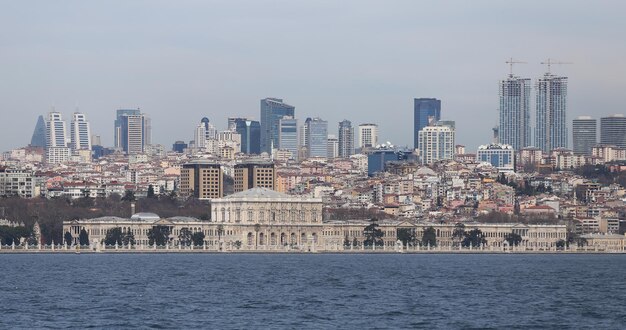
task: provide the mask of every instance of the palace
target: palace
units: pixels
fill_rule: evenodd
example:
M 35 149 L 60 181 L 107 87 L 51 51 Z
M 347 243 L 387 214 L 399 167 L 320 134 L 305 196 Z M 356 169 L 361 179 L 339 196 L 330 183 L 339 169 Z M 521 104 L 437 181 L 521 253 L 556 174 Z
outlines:
M 148 234 L 150 230 L 156 227 L 166 227 L 169 234 L 168 247 L 179 247 L 179 235 L 184 230 L 188 230 L 192 233 L 202 232 L 204 236 L 203 250 L 265 250 L 336 251 L 344 249 L 347 242 L 357 241 L 359 246 L 365 239 L 364 230 L 371 222 L 363 220 L 345 221 L 323 221 L 323 200 L 316 198 L 288 195 L 265 188 L 257 187 L 221 198 L 211 200 L 211 221 L 206 221 L 185 217 L 162 218 L 152 213 L 137 213 L 128 219 L 112 217 L 64 221 L 64 232 L 69 232 L 76 243 L 81 230 L 86 230 L 93 246 L 102 245 L 109 229 L 120 227 L 123 233 L 131 231 L 138 247 L 150 249 Z M 537 250 L 555 250 L 557 241 L 566 239 L 566 225 L 489 224 L 469 222 L 465 224 L 465 230 L 480 229 L 487 241 L 485 249 L 501 248 L 506 246 L 505 235 L 515 233 L 522 237 L 521 247 Z M 392 250 L 398 244 L 397 232 L 401 229 L 409 229 L 419 240 L 426 228 L 433 227 L 437 237 L 437 244 L 440 249 L 450 249 L 459 243 L 452 237 L 456 224 L 425 223 L 402 220 L 383 220 L 378 222 L 379 228 L 383 233 L 384 249 Z

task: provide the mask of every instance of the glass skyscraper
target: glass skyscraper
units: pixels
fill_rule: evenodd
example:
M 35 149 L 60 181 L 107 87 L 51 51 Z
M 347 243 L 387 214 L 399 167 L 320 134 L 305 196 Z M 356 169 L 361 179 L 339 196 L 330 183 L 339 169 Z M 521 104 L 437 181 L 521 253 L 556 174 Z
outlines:
M 338 137 L 338 157 L 343 158 L 347 158 L 354 153 L 354 128 L 349 120 L 344 120 L 339 122 Z
M 567 111 L 567 77 L 560 77 L 547 73 L 537 81 L 536 110 L 535 146 L 547 153 L 556 148 L 567 148 L 568 144 L 568 133 L 566 117 Z
M 500 105 L 499 112 L 499 133 L 498 137 L 500 143 L 512 146 L 516 151 L 531 145 L 530 104 L 530 79 L 516 77 L 511 74 L 507 79 L 500 81 L 499 88 Z
M 261 124 L 257 121 L 251 120 L 243 118 L 237 118 L 233 120 L 234 130 L 241 135 L 241 152 L 248 154 L 261 154 L 260 142 L 261 144 Z
M 294 118 L 289 116 L 285 116 L 279 120 L 279 143 L 276 148 L 290 151 L 292 155 L 292 159 L 298 160 L 299 146 L 298 121 Z
M 307 139 L 306 144 L 308 157 L 327 157 L 328 133 L 328 122 L 323 120 L 319 118 L 314 118 L 306 122 L 307 128 Z
M 121 135 L 122 117 L 126 115 L 140 115 L 140 112 L 141 113 L 139 109 L 118 109 L 116 112 L 116 118 L 114 122 L 114 147 L 118 148 L 122 148 L 121 139 L 120 140 Z
M 580 155 L 586 155 L 591 156 L 592 152 L 592 147 L 597 144 L 597 121 L 588 116 L 581 116 L 573 120 L 573 126 L 572 124 L 573 132 L 572 136 L 573 138 L 573 153 Z
M 626 148 L 626 117 L 621 114 L 618 114 L 607 117 L 601 118 L 600 127 L 600 140 L 601 144 L 612 145 L 623 148 Z
M 441 101 L 437 99 L 433 98 L 414 98 L 414 126 L 413 130 L 414 136 L 414 148 L 417 149 L 419 148 L 418 134 L 421 129 L 429 125 L 429 118 L 432 117 L 435 121 L 439 121 L 441 118 Z
M 266 152 L 271 154 L 272 148 L 279 145 L 279 120 L 285 116 L 295 117 L 295 107 L 284 103 L 282 99 L 272 98 L 264 98 L 260 102 L 261 146 L 261 152 Z

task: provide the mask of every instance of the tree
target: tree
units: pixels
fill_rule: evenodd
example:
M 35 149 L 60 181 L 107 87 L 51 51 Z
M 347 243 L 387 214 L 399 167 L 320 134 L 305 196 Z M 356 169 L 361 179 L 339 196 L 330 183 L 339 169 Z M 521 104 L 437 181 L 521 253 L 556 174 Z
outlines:
M 131 190 L 126 190 L 125 195 L 120 199 L 123 201 L 131 202 L 136 200 L 136 198 L 134 192 Z
M 513 233 L 509 233 L 505 235 L 504 239 L 508 242 L 509 246 L 517 246 L 522 242 L 522 238 L 519 234 Z
M 487 244 L 487 240 L 484 237 L 484 235 L 480 229 L 474 229 L 470 231 L 465 233 L 465 236 L 462 242 L 462 246 L 465 247 L 479 247 L 483 245 L 483 244 Z
M 399 228 L 397 231 L 397 237 L 405 246 L 408 245 L 415 245 L 417 239 L 416 235 L 415 230 L 414 228 Z
M 178 238 L 179 242 L 179 244 L 183 246 L 187 246 L 191 245 L 192 241 L 192 233 L 190 229 L 188 228 L 182 228 L 180 231 Z
M 165 226 L 154 226 L 153 228 L 148 231 L 149 245 L 153 245 L 156 244 L 156 245 L 163 246 L 169 243 L 170 239 L 169 237 L 170 233 L 169 227 Z
M 343 245 L 345 247 L 350 247 L 350 241 L 348 235 L 345 235 Z
M 457 243 L 462 241 L 465 237 L 466 236 L 465 225 L 462 223 L 456 223 L 455 226 L 452 237 L 453 241 L 457 242 Z
M 123 233 L 121 238 L 122 240 L 122 245 L 129 246 L 135 245 L 135 239 L 134 235 L 130 229 Z
M 422 238 L 422 245 L 436 246 L 436 233 L 435 229 L 431 226 L 424 230 Z
M 156 198 L 156 197 L 153 185 L 151 183 L 148 187 L 147 194 L 147 198 Z
M 89 236 L 86 230 L 84 228 L 80 231 L 79 236 L 79 243 L 81 246 L 85 246 L 90 244 L 89 240 Z
M 238 240 L 234 242 L 233 245 L 236 249 L 240 249 L 242 245 L 242 242 L 239 240 Z
M 383 242 L 382 238 L 385 234 L 378 228 L 379 226 L 377 223 L 373 222 L 371 224 L 364 228 L 364 233 L 365 239 L 364 244 L 367 246 L 382 246 Z
M 566 241 L 562 239 L 561 239 L 557 241 L 556 244 L 557 249 L 561 250 L 565 248 L 566 244 Z
M 122 231 L 120 227 L 115 227 L 110 229 L 109 229 L 106 234 L 104 242 L 105 242 L 105 245 L 113 246 L 114 245 L 122 245 Z
M 73 242 L 73 238 L 70 232 L 68 231 L 66 231 L 64 235 L 64 241 L 66 245 L 71 246 Z
M 359 242 L 356 237 L 354 237 L 352 242 L 352 246 L 356 247 L 360 245 Z
M 202 246 L 204 243 L 205 235 L 202 231 L 193 233 L 192 237 L 191 238 L 194 246 Z

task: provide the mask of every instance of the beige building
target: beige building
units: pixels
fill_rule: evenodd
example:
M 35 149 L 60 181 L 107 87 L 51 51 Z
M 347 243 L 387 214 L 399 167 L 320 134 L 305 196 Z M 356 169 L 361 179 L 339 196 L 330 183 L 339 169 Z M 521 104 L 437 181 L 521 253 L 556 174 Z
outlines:
M 276 173 L 274 164 L 264 162 L 262 163 L 248 163 L 238 164 L 234 166 L 233 176 L 234 176 L 234 193 L 245 191 L 245 190 L 257 187 L 265 188 L 275 190 L 275 181 Z
M 182 196 L 189 196 L 193 195 L 197 198 L 205 200 L 223 197 L 223 173 L 221 165 L 219 164 L 207 162 L 193 162 L 195 163 L 184 164 L 181 170 L 180 183 L 180 187 L 179 191 Z

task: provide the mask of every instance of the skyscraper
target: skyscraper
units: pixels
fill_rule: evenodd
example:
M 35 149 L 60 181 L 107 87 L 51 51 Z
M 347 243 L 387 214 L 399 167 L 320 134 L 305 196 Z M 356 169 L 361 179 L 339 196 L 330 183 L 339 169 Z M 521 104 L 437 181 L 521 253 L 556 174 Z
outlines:
M 437 161 L 455 158 L 454 157 L 455 145 L 455 130 L 453 126 L 443 125 L 437 122 L 436 124 L 422 128 L 418 133 L 420 155 L 422 160 L 422 164 L 430 164 Z
M 553 75 L 549 72 L 537 81 L 536 108 L 536 118 L 535 141 L 536 147 L 547 153 L 556 148 L 567 148 L 568 144 L 568 133 L 566 117 L 567 111 L 567 77 L 561 77 Z
M 347 158 L 354 153 L 354 128 L 352 127 L 351 122 L 347 120 L 339 121 L 338 139 L 338 157 L 343 158 Z
M 378 144 L 378 125 L 369 123 L 359 124 L 358 131 L 358 146 L 360 149 L 372 147 L 376 147 Z
M 334 135 L 333 134 L 329 134 L 327 140 L 327 158 L 330 159 L 338 158 L 339 156 L 339 142 L 338 138 Z
M 32 136 L 30 145 L 36 147 L 42 147 L 42 148 L 46 146 L 46 125 L 44 119 L 44 118 L 41 114 L 38 118 L 34 131 Z
M 50 112 L 46 121 L 46 162 L 53 164 L 64 162 L 68 160 L 70 155 L 67 143 L 66 123 L 63 119 L 61 113 L 57 112 Z
M 413 131 L 414 135 L 414 148 L 419 149 L 418 133 L 421 129 L 429 125 L 429 117 L 431 117 L 436 121 L 441 120 L 441 101 L 437 99 L 433 98 L 414 98 L 414 127 Z
M 591 150 L 593 146 L 597 144 L 597 121 L 588 116 L 581 116 L 573 120 L 573 135 L 572 133 L 573 141 L 573 151 L 575 154 L 591 156 Z
M 307 122 L 307 139 L 306 143 L 307 147 L 307 157 L 322 157 L 326 158 L 327 156 L 328 122 L 323 120 L 319 118 L 314 118 Z
M 299 144 L 298 125 L 298 121 L 294 118 L 289 116 L 285 116 L 279 120 L 279 143 L 275 147 L 278 149 L 289 150 L 292 154 L 292 159 L 298 160 Z
M 499 110 L 499 142 L 513 147 L 513 149 L 518 150 L 531 144 L 530 109 L 530 79 L 517 77 L 511 74 L 505 79 L 500 81 L 499 88 L 500 105 Z
M 271 153 L 272 149 L 278 146 L 279 130 L 278 132 L 279 120 L 285 116 L 295 117 L 295 107 L 284 103 L 282 99 L 272 98 L 261 99 L 260 106 L 261 141 L 261 152 Z
M 613 145 L 623 148 L 626 148 L 626 117 L 622 114 L 617 114 L 601 118 L 600 123 L 600 144 Z
M 241 152 L 248 154 L 260 154 L 260 142 L 261 126 L 258 121 L 251 120 L 244 118 L 236 118 L 233 123 L 235 131 L 241 135 Z M 229 127 L 231 125 L 229 122 Z
M 116 118 L 114 122 L 114 147 L 117 148 L 122 148 L 121 139 L 120 140 L 121 134 L 122 117 L 126 115 L 140 115 L 141 113 L 139 109 L 118 109 L 116 112 Z
M 127 154 L 136 154 L 143 153 L 146 145 L 145 142 L 145 124 L 144 117 L 141 113 L 137 115 L 123 115 L 121 118 L 121 124 L 119 134 L 119 140 L 123 151 Z
M 91 150 L 92 143 L 91 138 L 91 134 L 89 122 L 86 119 L 86 115 L 77 112 L 73 114 L 70 130 L 71 138 L 71 146 L 72 150 Z

